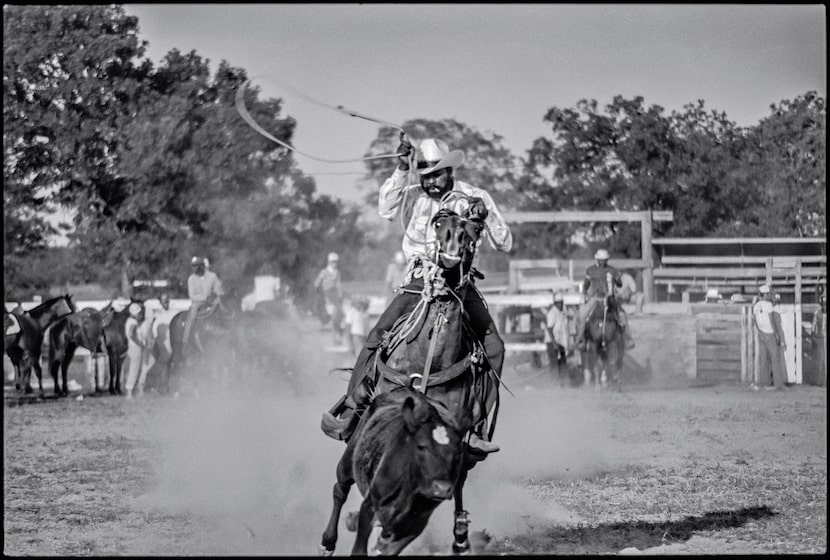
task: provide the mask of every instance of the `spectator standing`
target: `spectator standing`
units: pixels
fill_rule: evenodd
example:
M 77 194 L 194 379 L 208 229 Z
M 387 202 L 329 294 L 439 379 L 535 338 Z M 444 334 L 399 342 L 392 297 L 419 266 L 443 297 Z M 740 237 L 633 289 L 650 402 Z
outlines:
M 752 306 L 753 317 L 756 330 L 758 335 L 760 359 L 759 368 L 756 378 L 764 389 L 786 389 L 786 374 L 784 370 L 783 350 L 785 346 L 784 336 L 780 324 L 780 319 L 774 309 L 770 285 L 765 284 L 759 288 L 759 298 Z M 772 385 L 769 384 L 771 376 Z
M 332 252 L 328 254 L 326 267 L 321 270 L 315 280 L 314 285 L 315 290 L 323 301 L 324 313 L 332 321 L 334 342 L 340 344 L 343 334 L 343 292 L 341 282 L 341 276 L 339 268 L 339 257 L 337 253 Z M 322 320 L 323 326 L 328 321 Z
M 361 296 L 356 296 L 352 298 L 351 304 L 345 316 L 344 321 L 349 333 L 349 342 L 352 350 L 355 356 L 359 354 L 365 342 L 370 327 L 368 310 L 369 304 L 368 298 Z
M 818 298 L 819 308 L 813 316 L 811 333 L 814 346 L 817 350 L 818 357 L 817 370 L 818 377 L 815 383 L 820 386 L 826 386 L 826 350 L 827 346 L 826 315 L 826 295 L 822 292 Z
M 620 303 L 627 303 L 635 305 L 635 314 L 642 314 L 643 310 L 643 303 L 644 295 L 641 288 L 633 276 L 628 272 L 623 272 L 620 277 L 621 283 L 621 287 L 615 287 L 615 296 Z
M 146 380 L 145 387 L 158 387 L 160 380 L 159 374 L 166 366 L 172 355 L 172 351 L 169 339 L 169 327 L 172 320 L 180 311 L 170 309 L 170 296 L 164 292 L 159 298 L 161 307 L 155 315 L 151 330 L 151 341 L 148 345 L 153 361 L 146 374 Z
M 562 293 L 554 292 L 553 304 L 546 313 L 544 329 L 544 339 L 549 361 L 550 372 L 556 372 L 559 380 L 560 386 L 565 387 L 569 382 L 567 366 L 567 358 L 569 346 L 568 340 L 567 316 L 564 310 L 564 299 Z
M 386 289 L 393 292 L 399 287 L 404 285 L 406 276 L 407 268 L 406 260 L 403 251 L 396 251 L 393 262 L 389 263 L 386 270 L 385 281 Z
M 145 315 L 143 307 L 137 303 L 131 303 L 129 307 L 129 315 L 125 323 L 125 328 L 128 344 L 125 365 L 127 372 L 125 387 L 126 391 L 126 397 L 129 399 L 133 398 L 133 392 L 137 382 L 143 389 L 144 379 L 140 374 L 142 370 L 142 357 L 144 344 L 140 336 L 139 327 L 143 320 Z

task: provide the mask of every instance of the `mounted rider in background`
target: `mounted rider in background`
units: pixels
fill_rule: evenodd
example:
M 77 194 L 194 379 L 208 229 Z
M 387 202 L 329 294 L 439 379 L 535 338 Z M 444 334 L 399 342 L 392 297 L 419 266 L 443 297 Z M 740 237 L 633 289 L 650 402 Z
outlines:
M 601 248 L 594 254 L 595 264 L 588 267 L 582 286 L 583 291 L 586 295 L 586 300 L 579 310 L 576 329 L 577 337 L 576 348 L 584 347 L 586 341 L 585 330 L 587 319 L 597 304 L 603 305 L 607 298 L 609 308 L 614 312 L 624 337 L 626 350 L 633 348 L 635 344 L 629 332 L 627 316 L 623 308 L 616 300 L 613 293 L 614 287 L 622 287 L 622 280 L 620 272 L 608 264 L 610 256 L 607 250 Z
M 194 256 L 191 260 L 192 272 L 188 278 L 188 296 L 191 301 L 191 306 L 188 312 L 184 329 L 183 342 L 185 346 L 189 343 L 190 335 L 193 324 L 200 313 L 221 305 L 221 296 L 225 294 L 222 285 L 217 275 L 213 272 L 207 269 L 208 260 Z M 205 351 L 196 337 L 195 342 L 201 352 Z
M 505 252 L 512 248 L 512 235 L 497 206 L 485 190 L 454 179 L 454 170 L 464 162 L 464 154 L 459 150 L 451 151 L 445 142 L 431 138 L 421 141 L 417 153 L 403 132 L 398 150 L 400 164 L 379 189 L 378 210 L 381 217 L 391 221 L 403 216 L 411 201 L 411 215 L 406 225 L 402 248 L 407 264 L 406 284 L 410 290 L 396 290 L 397 294 L 367 336 L 366 342 L 355 363 L 347 392 L 323 417 L 321 427 L 326 434 L 335 439 L 346 440 L 350 437 L 360 413 L 371 402 L 364 379 L 371 371 L 374 356 L 380 346 L 384 334 L 392 329 L 397 319 L 414 308 L 421 298 L 424 266 L 437 243 L 430 221 L 440 209 L 446 208 L 460 214 L 465 212 L 485 223 L 485 235 L 494 249 Z M 463 305 L 476 336 L 483 346 L 490 367 L 500 379 L 504 356 L 504 344 L 482 297 L 472 280 L 479 271 L 473 270 Z M 483 433 L 471 435 L 470 445 L 487 453 L 499 450 L 498 446 L 483 439 L 487 436 Z M 495 400 L 496 395 L 493 390 L 486 403 L 488 414 Z M 417 173 L 420 182 L 412 184 L 408 181 L 411 172 Z M 472 267 L 478 264 L 477 252 Z M 410 168 L 417 161 L 416 169 Z

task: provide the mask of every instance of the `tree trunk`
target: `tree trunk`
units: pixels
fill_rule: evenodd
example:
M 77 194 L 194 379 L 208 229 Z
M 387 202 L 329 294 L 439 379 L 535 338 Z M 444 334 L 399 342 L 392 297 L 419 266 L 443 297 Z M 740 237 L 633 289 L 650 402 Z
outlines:
M 126 255 L 122 255 L 121 280 L 121 292 L 124 297 L 129 298 L 132 296 L 132 286 L 129 278 L 128 269 L 128 260 Z

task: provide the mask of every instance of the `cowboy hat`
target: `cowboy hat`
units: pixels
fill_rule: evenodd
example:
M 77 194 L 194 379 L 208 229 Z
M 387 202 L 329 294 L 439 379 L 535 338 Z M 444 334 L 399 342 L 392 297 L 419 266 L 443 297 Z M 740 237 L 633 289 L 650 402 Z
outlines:
M 333 252 L 332 252 L 328 254 L 327 260 L 330 262 L 334 262 L 339 261 L 339 257 L 337 253 Z
M 759 293 L 763 294 L 767 294 L 770 293 L 771 289 L 769 285 L 765 284 L 759 287 Z
M 610 256 L 607 250 L 604 249 L 600 249 L 595 253 L 594 258 L 597 260 L 607 260 L 611 257 Z
M 456 168 L 463 164 L 465 158 L 462 150 L 450 150 L 446 142 L 438 139 L 430 138 L 422 140 L 418 148 L 419 174 L 424 175 L 445 168 Z M 426 164 L 425 168 L 419 167 Z

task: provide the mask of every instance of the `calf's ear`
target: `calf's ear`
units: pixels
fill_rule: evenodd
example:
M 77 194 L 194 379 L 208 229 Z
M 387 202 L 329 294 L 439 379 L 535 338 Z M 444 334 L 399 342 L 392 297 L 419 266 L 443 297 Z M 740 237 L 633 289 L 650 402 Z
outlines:
M 418 427 L 418 423 L 414 416 L 415 400 L 409 395 L 402 404 L 402 415 L 407 432 L 411 434 L 415 433 Z

